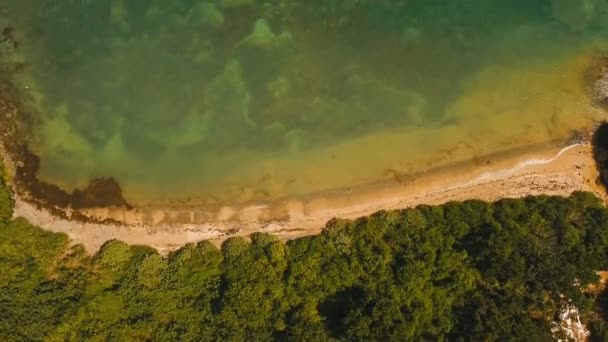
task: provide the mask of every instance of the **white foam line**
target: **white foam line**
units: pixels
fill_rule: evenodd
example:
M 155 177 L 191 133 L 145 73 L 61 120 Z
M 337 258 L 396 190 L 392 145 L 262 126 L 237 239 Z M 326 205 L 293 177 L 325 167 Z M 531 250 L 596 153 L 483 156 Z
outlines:
M 466 182 L 457 184 L 446 188 L 446 190 L 452 190 L 458 188 L 467 187 L 478 184 L 485 181 L 495 179 L 503 179 L 516 173 L 516 172 L 529 166 L 541 165 L 550 163 L 560 158 L 563 154 L 572 149 L 582 145 L 584 145 L 580 143 L 576 144 L 570 145 L 562 149 L 554 156 L 550 158 L 542 159 L 534 158 L 525 160 L 520 162 L 514 166 L 510 168 L 496 171 L 486 172 L 474 179 Z

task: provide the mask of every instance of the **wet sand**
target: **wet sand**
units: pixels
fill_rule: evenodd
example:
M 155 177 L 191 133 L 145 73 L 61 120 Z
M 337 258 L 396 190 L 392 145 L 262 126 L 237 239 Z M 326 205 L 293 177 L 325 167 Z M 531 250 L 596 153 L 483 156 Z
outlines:
M 357 190 L 345 189 L 312 195 L 307 198 L 278 201 L 272 204 L 253 204 L 237 207 L 224 207 L 216 212 L 206 212 L 200 209 L 177 206 L 173 208 L 135 208 L 127 209 L 122 207 L 90 209 L 78 212 L 101 221 L 106 220 L 122 223 L 116 224 L 87 223 L 58 217 L 17 195 L 16 199 L 15 216 L 20 216 L 49 231 L 65 233 L 76 243 L 82 243 L 92 254 L 105 242 L 112 239 L 118 239 L 130 244 L 142 244 L 151 246 L 165 254 L 185 244 L 209 239 L 218 245 L 229 237 L 240 236 L 246 237 L 255 232 L 263 232 L 276 235 L 285 240 L 319 233 L 331 218 L 355 219 L 382 210 L 402 209 L 422 204 L 434 205 L 454 201 L 477 199 L 488 201 L 532 195 L 555 195 L 566 196 L 575 191 L 589 191 L 606 200 L 605 192 L 596 182 L 598 176 L 591 145 L 587 143 L 579 143 L 564 148 L 550 147 L 540 147 L 523 151 L 506 152 L 488 159 L 459 164 L 423 173 L 414 177 L 402 177 L 395 175 L 395 181 L 373 184 Z

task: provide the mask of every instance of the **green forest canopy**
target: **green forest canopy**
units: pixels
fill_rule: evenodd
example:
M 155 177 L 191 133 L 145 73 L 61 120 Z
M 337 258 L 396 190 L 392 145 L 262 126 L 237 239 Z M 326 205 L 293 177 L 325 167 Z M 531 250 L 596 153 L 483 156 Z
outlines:
M 575 193 L 568 198 L 542 196 L 488 203 L 473 201 L 379 213 L 354 221 L 332 220 L 321 235 L 301 238 L 284 243 L 269 235 L 253 234 L 250 241 L 231 237 L 220 250 L 208 242 L 187 245 L 164 258 L 151 248 L 110 241 L 92 257 L 79 245 L 73 246 L 66 235 L 46 232 L 21 218 L 11 219 L 13 206 L 8 191 L 0 183 L 0 341 L 80 341 L 84 340 L 165 341 L 221 341 L 276 340 L 319 341 L 344 340 L 454 340 L 489 341 L 501 339 L 537 341 L 552 340 L 551 327 L 563 306 L 575 304 L 599 341 L 607 337 L 604 323 L 594 313 L 595 295 L 582 290 L 599 279 L 595 272 L 608 267 L 608 212 L 596 197 L 587 193 Z

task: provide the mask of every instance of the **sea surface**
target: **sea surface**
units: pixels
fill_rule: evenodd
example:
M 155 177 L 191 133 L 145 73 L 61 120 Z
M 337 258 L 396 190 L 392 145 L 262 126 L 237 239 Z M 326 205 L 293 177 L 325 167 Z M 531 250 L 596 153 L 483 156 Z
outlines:
M 463 161 L 491 163 L 490 155 L 519 148 L 561 143 L 607 114 L 592 103 L 585 74 L 596 60 L 608 52 L 608 2 L 603 0 L 263 0 L 114 0 L 3 0 L 0 6 L 0 25 L 19 45 L 0 49 L 0 61 L 13 75 L 25 107 L 29 128 L 25 138 L 31 150 L 41 158 L 40 178 L 69 190 L 85 186 L 91 178 L 114 177 L 121 185 L 129 203 L 159 205 L 180 203 L 209 206 L 273 201 L 338 189 L 345 191 L 382 180 L 407 180 L 411 175 Z

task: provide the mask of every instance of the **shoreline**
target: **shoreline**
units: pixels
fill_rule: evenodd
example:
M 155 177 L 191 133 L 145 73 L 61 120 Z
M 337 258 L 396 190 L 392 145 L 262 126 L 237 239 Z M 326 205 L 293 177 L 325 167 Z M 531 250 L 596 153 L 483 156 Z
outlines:
M 83 214 L 101 221 L 106 220 L 118 223 L 102 223 L 86 222 L 57 216 L 22 197 L 14 190 L 15 217 L 22 217 L 46 230 L 67 234 L 74 244 L 83 244 L 89 253 L 94 253 L 108 240 L 117 239 L 130 244 L 151 246 L 164 255 L 188 243 L 209 240 L 218 245 L 230 237 L 246 237 L 256 232 L 273 234 L 284 240 L 321 233 L 328 221 L 334 218 L 353 219 L 369 215 L 381 210 L 403 209 L 420 205 L 435 205 L 453 201 L 476 199 L 487 201 L 533 195 L 555 195 L 566 196 L 575 191 L 589 191 L 606 200 L 603 188 L 596 183 L 598 172 L 596 168 L 591 143 L 574 143 L 565 147 L 545 147 L 522 153 L 505 153 L 486 163 L 471 162 L 430 171 L 403 182 L 396 181 L 370 185 L 354 192 L 334 191 L 315 195 L 308 198 L 285 200 L 271 205 L 263 204 L 240 207 L 223 207 L 217 213 L 211 214 L 190 208 L 176 209 L 141 208 L 102 208 L 82 210 Z
M 271 233 L 285 240 L 319 233 L 331 218 L 355 219 L 379 211 L 473 199 L 492 201 L 505 198 L 544 194 L 565 196 L 576 190 L 591 191 L 606 201 L 605 190 L 596 184 L 598 173 L 590 143 L 577 142 L 565 147 L 556 142 L 556 137 L 565 138 L 570 131 L 586 132 L 586 123 L 604 117 L 603 97 L 597 98 L 597 76 L 602 76 L 608 62 L 599 46 L 595 43 L 552 55 L 552 59 L 542 58 L 510 67 L 501 63 L 483 63 L 463 80 L 462 91 L 446 102 L 440 127 L 446 122 L 447 131 L 425 131 L 420 134 L 438 141 L 447 135 L 435 134 L 467 128 L 436 146 L 439 163 L 433 159 L 415 164 L 416 169 L 395 162 L 395 169 L 384 169 L 383 178 L 364 178 L 358 183 L 345 180 L 339 184 L 345 187 L 324 191 L 328 186 L 316 186 L 331 175 L 339 179 L 362 163 L 374 164 L 374 159 L 354 158 L 349 154 L 334 163 L 348 172 L 319 177 L 327 165 L 312 157 L 307 162 L 315 167 L 299 192 L 276 192 L 305 194 L 297 197 L 247 197 L 242 201 L 262 198 L 268 202 L 243 202 L 237 205 L 220 206 L 230 199 L 211 207 L 176 200 L 156 205 L 134 199 L 133 206 L 124 198 L 120 184 L 112 178 L 89 179 L 89 187 L 73 189 L 39 179 L 39 159 L 24 158 L 31 154 L 25 140 L 37 119 L 48 118 L 41 91 L 35 81 L 35 73 L 20 74 L 19 68 L 2 72 L 0 82 L 0 159 L 4 160 L 16 205 L 14 213 L 49 231 L 67 233 L 74 243 L 82 243 L 91 254 L 108 240 L 117 239 L 133 244 L 146 244 L 166 253 L 187 243 L 210 239 L 217 244 L 230 237 L 247 236 L 255 232 Z M 408 148 L 416 149 L 417 135 L 407 144 L 394 144 L 395 155 L 407 156 Z M 15 61 L 38 60 L 33 49 L 27 57 L 16 46 L 10 53 Z M 345 141 L 340 151 L 359 152 L 368 140 L 356 143 Z M 368 146 L 367 155 L 390 160 L 374 146 Z M 485 120 L 485 111 L 494 113 L 492 120 Z M 508 133 L 494 141 L 492 134 Z M 453 150 L 459 161 L 450 163 Z M 169 183 L 174 179 L 168 176 L 161 181 Z M 446 153 L 440 148 L 445 145 L 450 148 Z M 287 173 L 291 169 L 276 167 Z M 47 51 L 41 48 L 39 58 Z M 21 87 L 27 87 L 26 97 Z M 419 172 L 428 165 L 431 169 Z M 252 170 L 260 169 L 256 163 Z M 411 89 L 418 89 L 418 82 Z

